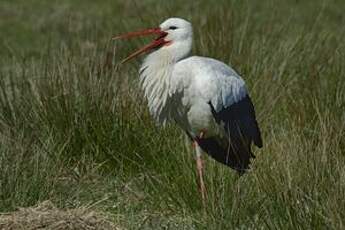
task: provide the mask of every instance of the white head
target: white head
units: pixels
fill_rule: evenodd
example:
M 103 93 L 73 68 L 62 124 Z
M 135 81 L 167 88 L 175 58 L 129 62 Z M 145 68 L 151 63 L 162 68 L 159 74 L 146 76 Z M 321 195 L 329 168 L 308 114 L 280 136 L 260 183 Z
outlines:
M 192 38 L 193 34 L 192 27 L 191 23 L 183 19 L 179 18 L 170 18 L 161 23 L 159 27 L 162 31 L 168 33 L 165 37 L 169 40 L 178 42 L 180 41 L 184 41 Z
M 161 30 L 168 34 L 163 39 L 168 42 L 160 49 L 165 49 L 169 51 L 174 57 L 177 61 L 185 57 L 190 53 L 192 46 L 193 32 L 191 23 L 183 19 L 179 18 L 170 18 L 165 21 L 159 26 Z
M 151 43 L 138 50 L 126 58 L 123 62 L 125 62 L 147 51 L 154 49 L 157 50 L 154 52 L 163 51 L 167 51 L 173 60 L 177 61 L 186 57 L 190 53 L 192 46 L 193 31 L 191 23 L 183 19 L 179 18 L 169 18 L 162 23 L 156 28 L 148 29 L 136 32 L 133 32 L 118 36 L 112 38 L 115 39 L 125 39 L 134 37 L 155 34 L 159 36 Z

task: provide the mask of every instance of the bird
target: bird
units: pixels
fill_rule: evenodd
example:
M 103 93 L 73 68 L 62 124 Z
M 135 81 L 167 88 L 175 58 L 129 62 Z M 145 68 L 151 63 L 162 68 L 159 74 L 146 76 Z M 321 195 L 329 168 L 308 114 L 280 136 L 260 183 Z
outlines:
M 168 122 L 176 123 L 186 134 L 192 142 L 196 156 L 196 165 L 198 177 L 198 185 L 204 203 L 206 198 L 206 187 L 204 181 L 204 161 L 201 156 L 205 153 L 215 160 L 235 170 L 241 175 L 250 169 L 251 158 L 255 158 L 251 148 L 253 142 L 257 147 L 262 148 L 263 143 L 253 104 L 244 81 L 236 71 L 226 64 L 213 58 L 198 56 L 191 56 L 193 40 L 193 31 L 192 24 L 184 19 L 175 17 L 167 19 L 157 27 L 127 33 L 111 37 L 113 40 L 124 39 L 152 35 L 156 36 L 152 42 L 131 54 L 120 63 L 122 64 L 144 53 L 149 53 L 144 59 L 139 70 L 139 81 L 148 104 L 149 112 L 157 123 L 163 126 Z

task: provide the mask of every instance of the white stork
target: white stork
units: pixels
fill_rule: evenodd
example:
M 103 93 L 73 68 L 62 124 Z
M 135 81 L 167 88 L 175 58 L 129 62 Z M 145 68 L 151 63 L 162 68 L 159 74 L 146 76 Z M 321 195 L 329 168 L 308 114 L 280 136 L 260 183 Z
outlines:
M 203 163 L 201 159 L 202 152 L 205 152 L 217 161 L 226 165 L 242 174 L 249 168 L 250 159 L 255 157 L 251 151 L 251 142 L 261 148 L 262 142 L 260 131 L 256 120 L 254 108 L 243 80 L 234 70 L 227 65 L 215 59 L 197 56 L 189 56 L 192 48 L 193 32 L 191 23 L 181 18 L 169 18 L 158 27 L 113 37 L 113 39 L 126 39 L 134 37 L 153 34 L 158 36 L 154 41 L 135 52 L 122 61 L 123 63 L 147 51 L 154 50 L 144 60 L 139 72 L 141 85 L 148 102 L 150 112 L 157 122 L 164 125 L 168 121 L 174 121 L 184 130 L 193 142 L 196 154 L 197 170 L 202 198 L 204 203 L 206 195 L 206 190 L 203 179 Z

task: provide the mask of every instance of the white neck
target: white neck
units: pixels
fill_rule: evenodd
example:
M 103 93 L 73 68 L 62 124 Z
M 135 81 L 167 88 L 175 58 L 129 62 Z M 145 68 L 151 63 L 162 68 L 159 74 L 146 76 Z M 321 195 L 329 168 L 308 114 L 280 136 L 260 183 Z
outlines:
M 190 44 L 183 43 L 179 44 L 178 43 L 163 47 L 156 51 L 148 55 L 145 59 L 140 69 L 140 80 L 142 87 L 144 91 L 144 94 L 148 101 L 148 104 L 151 115 L 159 122 L 164 124 L 169 117 L 169 109 L 166 105 L 167 100 L 168 100 L 170 84 L 171 77 L 174 66 L 177 62 L 187 57 L 190 51 L 191 47 L 191 41 Z

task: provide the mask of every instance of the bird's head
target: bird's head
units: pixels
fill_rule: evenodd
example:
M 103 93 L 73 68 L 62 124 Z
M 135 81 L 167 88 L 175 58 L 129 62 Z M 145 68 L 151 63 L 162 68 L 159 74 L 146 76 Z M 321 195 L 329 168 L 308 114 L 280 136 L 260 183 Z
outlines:
M 191 23 L 183 19 L 179 18 L 170 18 L 161 23 L 159 27 L 141 30 L 140 31 L 132 32 L 113 37 L 112 40 L 121 39 L 127 39 L 141 36 L 154 35 L 158 36 L 149 44 L 136 51 L 123 60 L 122 63 L 126 62 L 135 57 L 150 50 L 165 49 L 174 53 L 177 59 L 182 58 L 190 52 L 192 46 L 192 42 L 193 32 Z

